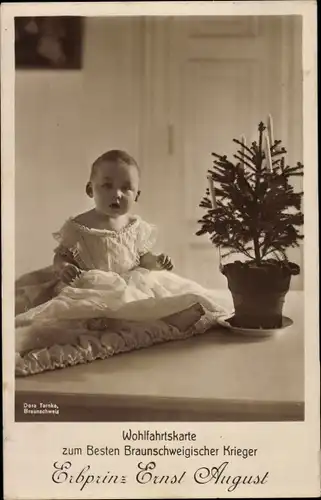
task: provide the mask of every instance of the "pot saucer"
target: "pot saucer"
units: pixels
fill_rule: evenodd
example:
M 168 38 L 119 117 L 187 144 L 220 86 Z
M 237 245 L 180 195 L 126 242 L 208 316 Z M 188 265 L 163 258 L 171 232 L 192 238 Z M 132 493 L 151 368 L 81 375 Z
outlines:
M 284 332 L 288 328 L 293 325 L 293 320 L 285 316 L 282 316 L 282 326 L 280 327 L 268 329 L 258 328 L 252 328 L 236 327 L 231 325 L 229 321 L 234 317 L 229 314 L 228 315 L 222 316 L 217 319 L 219 325 L 227 329 L 232 333 L 241 335 L 246 336 L 250 336 L 254 337 L 259 338 L 269 337 L 278 335 Z

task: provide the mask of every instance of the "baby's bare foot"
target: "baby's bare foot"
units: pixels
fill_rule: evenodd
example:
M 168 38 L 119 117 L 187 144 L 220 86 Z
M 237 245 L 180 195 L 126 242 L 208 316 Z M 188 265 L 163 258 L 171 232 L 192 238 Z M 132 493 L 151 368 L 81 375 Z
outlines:
M 197 303 L 190 307 L 180 312 L 174 314 L 167 317 L 163 318 L 163 321 L 170 325 L 175 327 L 183 332 L 186 331 L 198 322 L 205 312 L 201 304 Z

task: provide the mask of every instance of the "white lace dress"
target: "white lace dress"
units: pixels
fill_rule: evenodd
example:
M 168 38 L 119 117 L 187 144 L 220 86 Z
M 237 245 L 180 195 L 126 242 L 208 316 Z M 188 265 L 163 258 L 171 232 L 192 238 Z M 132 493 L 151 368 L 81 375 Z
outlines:
M 74 219 L 69 219 L 55 236 L 59 243 L 57 251 L 70 250 L 76 255 L 83 272 L 70 286 L 65 286 L 56 297 L 15 317 L 17 326 L 30 321 L 57 319 L 74 319 L 100 317 L 121 318 L 127 320 L 156 320 L 184 309 L 197 302 L 201 304 L 215 324 L 217 316 L 222 314 L 226 310 L 216 303 L 217 298 L 215 292 L 204 288 L 198 284 L 168 271 L 150 271 L 139 267 L 140 258 L 145 252 L 152 251 L 156 240 L 156 228 L 140 218 L 136 216 L 130 224 L 120 231 L 90 229 L 77 223 Z

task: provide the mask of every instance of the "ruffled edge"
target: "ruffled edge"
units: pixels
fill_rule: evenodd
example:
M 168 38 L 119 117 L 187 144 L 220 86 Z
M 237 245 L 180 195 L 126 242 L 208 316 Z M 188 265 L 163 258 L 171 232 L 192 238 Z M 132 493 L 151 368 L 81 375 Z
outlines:
M 71 248 L 74 248 L 77 244 L 76 227 L 70 223 L 71 219 L 68 219 L 62 226 L 59 230 L 52 233 L 53 238 L 59 245 L 54 249 L 54 253 L 58 253 L 69 252 Z
M 135 226 L 142 220 L 138 215 L 134 215 L 132 221 L 127 225 L 118 231 L 106 229 L 102 229 L 90 228 L 76 221 L 75 217 L 71 217 L 66 221 L 65 225 L 67 228 L 69 224 L 74 228 L 83 232 L 92 234 L 101 235 L 117 235 L 132 231 Z M 58 233 L 54 233 L 54 235 L 56 234 Z
M 158 234 L 158 230 L 156 226 L 148 223 L 142 220 L 141 221 L 137 238 L 137 250 L 140 257 L 147 253 L 152 251 L 155 246 L 157 240 Z
M 149 347 L 153 345 L 175 340 L 182 340 L 200 334 L 206 333 L 213 326 L 213 317 L 211 321 L 203 317 L 189 330 L 182 332 L 176 328 L 161 321 L 156 322 L 153 326 L 150 325 L 142 326 L 136 331 L 131 328 L 125 327 L 116 332 L 104 332 L 98 337 L 90 334 L 80 335 L 76 343 L 72 344 L 60 345 L 56 344 L 50 347 L 30 351 L 24 354 L 16 353 L 15 358 L 15 373 L 16 377 L 22 377 L 41 373 L 47 371 L 51 371 L 81 364 L 92 362 L 99 359 L 102 360 L 117 354 Z

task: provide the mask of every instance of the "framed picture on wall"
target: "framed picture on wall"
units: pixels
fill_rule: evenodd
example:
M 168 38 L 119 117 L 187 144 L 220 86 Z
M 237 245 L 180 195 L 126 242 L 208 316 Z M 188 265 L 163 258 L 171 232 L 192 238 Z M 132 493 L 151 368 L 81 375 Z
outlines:
M 82 66 L 82 51 L 83 25 L 81 17 L 67 16 L 52 17 L 15 17 L 15 63 L 16 69 L 56 69 L 65 70 L 80 69 Z

